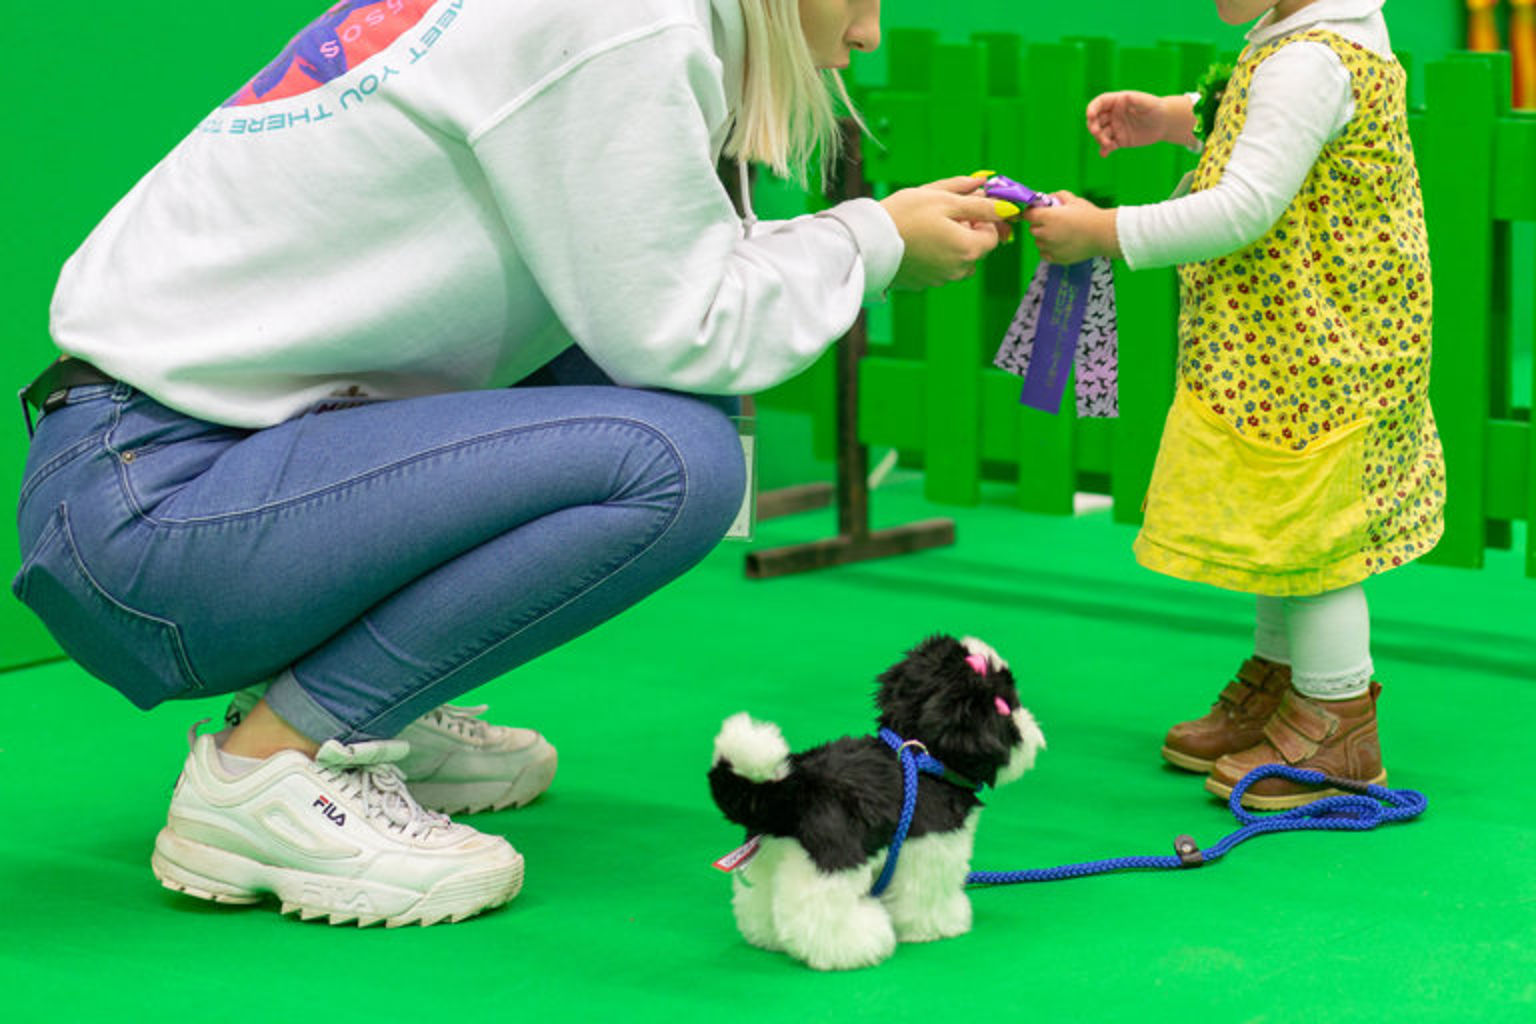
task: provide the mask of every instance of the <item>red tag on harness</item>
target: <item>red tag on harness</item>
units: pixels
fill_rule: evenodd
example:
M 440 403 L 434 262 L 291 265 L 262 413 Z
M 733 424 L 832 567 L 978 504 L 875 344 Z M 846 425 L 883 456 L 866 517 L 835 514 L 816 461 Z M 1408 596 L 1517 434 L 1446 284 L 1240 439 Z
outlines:
M 715 861 L 713 866 L 717 869 L 726 872 L 731 872 L 745 865 L 758 853 L 761 845 L 762 836 L 758 835 L 750 838 L 744 845 Z

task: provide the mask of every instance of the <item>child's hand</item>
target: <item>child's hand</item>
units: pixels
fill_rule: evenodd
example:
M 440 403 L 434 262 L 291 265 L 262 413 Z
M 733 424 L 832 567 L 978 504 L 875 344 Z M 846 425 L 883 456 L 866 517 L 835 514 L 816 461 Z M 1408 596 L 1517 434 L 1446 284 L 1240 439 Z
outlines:
M 1008 236 L 1005 217 L 1014 212 L 1010 204 L 1001 204 L 981 194 L 982 181 L 968 176 L 941 180 L 925 186 L 900 190 L 880 201 L 891 216 L 906 246 L 893 286 L 905 289 L 927 288 L 968 277 L 974 272 L 976 263 Z
M 1102 94 L 1091 101 L 1087 109 L 1087 126 L 1090 133 L 1099 144 L 1101 156 L 1105 156 L 1117 149 L 1143 146 L 1162 141 L 1165 135 L 1163 98 L 1145 92 L 1121 91 Z
M 1052 263 L 1071 264 L 1099 256 L 1114 258 L 1121 255 L 1116 227 L 1116 214 L 1113 209 L 1105 210 L 1068 192 L 1052 193 L 1061 205 L 1033 207 L 1025 211 L 1024 218 L 1029 224 L 1031 234 L 1043 257 Z

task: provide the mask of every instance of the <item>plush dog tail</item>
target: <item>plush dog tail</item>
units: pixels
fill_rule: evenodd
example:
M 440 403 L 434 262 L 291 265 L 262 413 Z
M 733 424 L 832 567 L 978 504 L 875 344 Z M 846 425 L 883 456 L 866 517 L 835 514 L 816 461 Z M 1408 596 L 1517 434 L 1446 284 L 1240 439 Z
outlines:
M 728 764 L 733 773 L 753 782 L 776 781 L 785 778 L 789 771 L 789 748 L 779 728 L 773 723 L 754 720 L 744 711 L 726 719 L 715 739 L 713 765 Z
M 784 834 L 784 823 L 794 821 L 795 805 L 788 746 L 776 724 L 754 720 L 744 711 L 726 719 L 715 739 L 713 764 L 709 776 L 712 797 L 724 815 L 754 833 Z

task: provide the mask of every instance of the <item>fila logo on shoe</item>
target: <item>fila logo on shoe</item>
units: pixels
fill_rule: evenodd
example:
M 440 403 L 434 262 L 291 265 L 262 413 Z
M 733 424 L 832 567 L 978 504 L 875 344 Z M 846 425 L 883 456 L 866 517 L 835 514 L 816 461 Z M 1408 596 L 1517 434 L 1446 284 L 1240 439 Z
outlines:
M 346 821 L 346 814 L 338 808 L 323 794 L 316 798 L 312 805 L 321 808 L 325 817 L 339 827 L 344 825 Z
M 374 913 L 375 909 L 366 891 L 342 884 L 316 880 L 307 880 L 303 882 L 300 899 L 303 903 L 312 906 L 323 906 L 349 912 L 368 914 Z

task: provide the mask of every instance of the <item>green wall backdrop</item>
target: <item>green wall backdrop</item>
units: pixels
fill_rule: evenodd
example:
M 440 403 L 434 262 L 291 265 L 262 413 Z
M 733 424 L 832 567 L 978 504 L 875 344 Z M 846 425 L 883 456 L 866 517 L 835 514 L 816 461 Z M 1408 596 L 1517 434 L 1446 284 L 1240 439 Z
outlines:
M 225 98 L 282 46 L 296 29 L 327 5 L 326 0 L 271 0 L 258 6 L 166 3 L 33 6 L 15 36 L 31 45 L 14 47 L 0 78 L 12 98 L 1 204 L 5 236 L 0 292 L 0 383 L 12 390 L 29 380 L 52 353 L 47 336 L 47 305 L 59 267 L 107 209 L 209 109 Z M 886 0 L 885 25 L 936 28 L 959 39 L 976 30 L 1015 31 L 1040 41 L 1075 35 L 1107 35 L 1128 44 L 1165 38 L 1206 39 L 1236 47 L 1241 33 L 1220 24 L 1210 0 L 1171 4 L 1116 0 L 1078 6 L 975 0 L 962 10 L 925 0 Z M 1449 0 L 1388 0 L 1397 48 L 1431 60 L 1460 43 L 1459 4 Z M 8 582 L 18 565 L 10 508 L 19 480 L 25 441 L 15 405 L 0 430 L 0 488 L 7 511 L 0 521 L 0 581 Z M 0 668 L 48 658 L 56 653 L 45 635 L 15 601 L 0 594 Z M 869 61 L 873 75 L 881 71 L 878 53 Z

